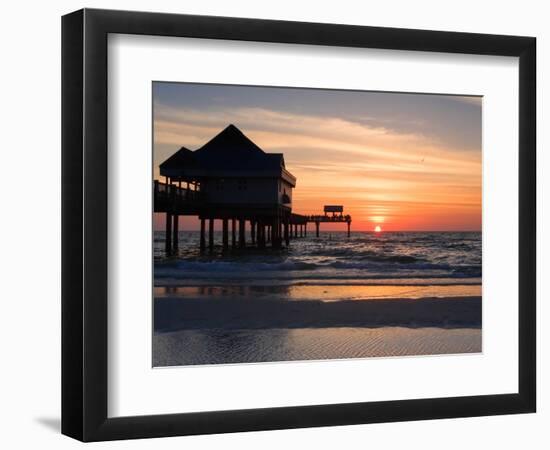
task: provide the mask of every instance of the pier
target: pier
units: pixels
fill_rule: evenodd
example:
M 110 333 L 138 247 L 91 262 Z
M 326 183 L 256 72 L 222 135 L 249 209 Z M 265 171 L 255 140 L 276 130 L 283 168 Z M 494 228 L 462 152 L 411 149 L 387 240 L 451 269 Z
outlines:
M 207 202 L 203 202 L 204 196 L 201 191 L 190 188 L 183 188 L 175 184 L 165 183 L 154 180 L 154 212 L 166 214 L 165 243 L 166 254 L 170 254 L 178 250 L 179 244 L 178 236 L 180 216 L 198 216 L 200 220 L 200 246 L 202 250 L 214 248 L 214 222 L 219 219 L 222 223 L 222 245 L 223 249 L 234 248 L 244 248 L 251 245 L 260 248 L 270 245 L 281 248 L 283 241 L 287 247 L 292 239 L 308 237 L 308 224 L 313 224 L 315 228 L 315 237 L 319 237 L 321 223 L 345 223 L 347 227 L 347 235 L 350 236 L 352 219 L 350 215 L 343 215 L 343 206 L 341 212 L 329 214 L 325 207 L 325 214 L 311 215 L 297 214 L 282 210 L 275 215 L 251 208 L 247 210 L 238 212 L 226 209 L 212 209 Z M 248 223 L 248 238 L 245 230 Z
M 192 151 L 183 147 L 160 165 L 160 174 L 165 177 L 165 183 L 155 180 L 153 186 L 154 213 L 165 213 L 165 252 L 169 255 L 178 251 L 179 216 L 197 216 L 200 221 L 200 250 L 213 250 L 215 221 L 222 221 L 222 246 L 224 250 L 251 247 L 264 248 L 269 245 L 274 248 L 288 247 L 291 240 L 306 237 L 308 224 L 313 223 L 315 227 L 315 236 L 319 237 L 320 223 L 346 223 L 349 238 L 352 216 L 343 214 L 343 206 L 326 205 L 323 214 L 305 215 L 292 213 L 292 191 L 296 184 L 296 178 L 286 169 L 283 154 L 266 153 L 262 150 L 232 124 L 199 149 Z
M 349 215 L 344 215 L 343 211 L 344 209 L 342 205 L 324 205 L 324 214 L 312 215 L 303 215 L 293 214 L 295 222 L 305 224 L 307 234 L 307 223 L 312 223 L 315 225 L 316 237 L 319 237 L 320 225 L 322 223 L 347 223 L 347 234 L 350 238 L 352 217 Z

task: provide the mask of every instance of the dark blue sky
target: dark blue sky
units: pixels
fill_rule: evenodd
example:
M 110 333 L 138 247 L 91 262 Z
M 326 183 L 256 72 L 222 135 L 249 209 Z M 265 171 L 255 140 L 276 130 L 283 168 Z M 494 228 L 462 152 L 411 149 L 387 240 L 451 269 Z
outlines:
M 443 95 L 312 89 L 301 89 L 207 84 L 155 82 L 153 86 L 153 97 L 156 105 L 215 112 L 221 108 L 225 109 L 246 107 L 251 108 L 268 108 L 273 111 L 307 116 L 328 117 L 339 117 L 348 121 L 374 127 L 382 127 L 400 133 L 409 133 L 422 134 L 437 140 L 447 147 L 463 150 L 479 150 L 481 139 L 481 98 Z

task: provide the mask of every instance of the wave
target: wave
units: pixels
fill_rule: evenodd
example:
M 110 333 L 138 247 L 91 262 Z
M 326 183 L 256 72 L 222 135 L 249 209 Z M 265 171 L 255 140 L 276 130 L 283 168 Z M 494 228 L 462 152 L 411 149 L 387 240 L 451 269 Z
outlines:
M 247 272 L 262 271 L 288 271 L 315 270 L 318 266 L 317 264 L 298 261 L 286 261 L 278 263 L 256 262 L 213 261 L 183 261 L 177 263 L 173 266 L 169 265 L 170 268 L 184 271 L 195 272 L 238 272 L 243 271 Z
M 452 267 L 447 264 L 428 263 L 428 262 L 413 263 L 418 260 L 413 258 L 407 259 L 404 257 L 395 257 L 395 259 L 390 258 L 384 259 L 379 259 L 379 261 L 383 261 L 390 262 L 390 264 L 384 264 L 364 262 L 357 262 L 337 261 L 329 264 L 328 266 L 338 269 L 358 269 L 397 270 L 401 269 L 408 270 L 443 270 L 445 271 L 452 270 Z
M 247 262 L 225 261 L 180 261 L 173 263 L 160 263 L 155 265 L 155 276 L 163 278 L 170 277 L 178 278 L 185 277 L 192 277 L 198 274 L 207 274 L 213 276 L 244 274 L 252 278 L 264 276 L 276 277 L 275 273 L 305 277 L 306 273 L 321 278 L 347 276 L 346 273 L 355 278 L 395 277 L 436 278 L 440 277 L 459 278 L 476 278 L 481 277 L 481 265 L 452 266 L 448 264 L 441 264 L 425 262 L 389 262 L 383 263 L 363 261 L 335 261 L 323 263 L 316 263 L 297 260 L 287 260 L 280 262 Z
M 422 261 L 426 261 L 422 258 L 416 257 L 408 255 L 389 255 L 383 254 L 379 255 L 375 254 L 366 254 L 359 259 L 366 260 L 376 262 L 384 262 L 404 264 L 410 264 Z

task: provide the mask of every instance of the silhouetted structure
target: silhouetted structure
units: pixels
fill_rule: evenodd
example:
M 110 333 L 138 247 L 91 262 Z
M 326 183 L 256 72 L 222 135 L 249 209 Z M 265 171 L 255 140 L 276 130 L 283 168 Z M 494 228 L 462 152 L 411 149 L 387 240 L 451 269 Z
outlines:
M 201 225 L 200 247 L 213 249 L 214 243 L 214 220 L 222 220 L 222 244 L 224 249 L 229 248 L 229 225 L 231 221 L 231 246 L 242 248 L 246 247 L 245 224 L 249 222 L 251 244 L 264 248 L 269 241 L 273 247 L 281 247 L 283 239 L 288 247 L 290 238 L 307 235 L 307 222 L 314 222 L 319 236 L 319 222 L 328 221 L 317 217 L 334 218 L 338 216 L 305 216 L 292 213 L 292 191 L 296 184 L 296 178 L 286 169 L 283 155 L 279 153 L 266 153 L 249 139 L 234 125 L 230 125 L 195 152 L 184 147 L 160 164 L 160 174 L 166 178 L 166 183 L 154 182 L 154 212 L 166 212 L 166 253 L 169 254 L 178 249 L 178 228 L 180 215 L 194 215 L 199 217 Z M 208 244 L 206 237 L 206 224 L 208 224 Z M 348 221 L 348 235 L 351 217 Z
M 324 205 L 324 215 L 315 215 L 305 216 L 308 223 L 309 222 L 314 222 L 316 229 L 316 237 L 320 237 L 319 236 L 320 223 L 324 222 L 333 223 L 338 222 L 347 224 L 347 231 L 348 237 L 350 236 L 351 220 L 351 216 L 343 214 L 344 209 L 342 205 Z

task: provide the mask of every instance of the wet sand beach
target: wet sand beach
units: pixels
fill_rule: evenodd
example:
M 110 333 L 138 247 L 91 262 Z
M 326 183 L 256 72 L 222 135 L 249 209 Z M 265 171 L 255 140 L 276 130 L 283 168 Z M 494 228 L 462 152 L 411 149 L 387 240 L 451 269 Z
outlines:
M 334 302 L 324 302 L 316 300 L 291 301 L 287 300 L 262 300 L 235 297 L 229 298 L 201 299 L 168 297 L 155 299 L 154 312 L 154 328 L 156 332 L 199 329 L 220 329 L 227 330 L 250 329 L 356 327 L 368 327 L 401 326 L 408 327 L 481 328 L 481 297 L 469 297 L 406 299 L 345 300 Z
M 217 288 L 185 288 L 178 290 L 157 288 L 154 309 L 153 365 L 160 366 L 264 362 L 440 354 L 481 352 L 481 296 L 467 296 L 415 298 L 369 298 L 364 295 L 369 292 L 369 286 L 351 287 L 340 290 L 340 286 L 325 286 L 327 301 L 313 300 L 319 293 L 319 286 L 307 286 L 294 291 L 280 287 L 262 288 L 263 295 L 251 295 L 248 289 L 224 286 Z M 334 291 L 340 291 L 341 298 L 336 301 Z

